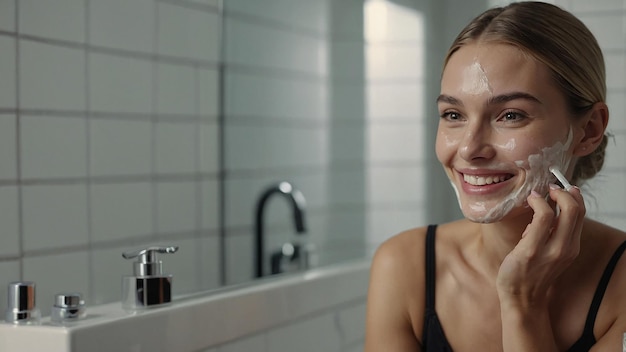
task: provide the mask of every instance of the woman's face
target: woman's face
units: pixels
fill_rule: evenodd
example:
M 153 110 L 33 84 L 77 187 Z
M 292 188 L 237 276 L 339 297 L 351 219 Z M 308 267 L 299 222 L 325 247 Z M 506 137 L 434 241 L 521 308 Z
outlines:
M 547 168 L 555 164 L 566 176 L 570 167 L 572 141 L 576 140 L 563 94 L 558 90 L 547 67 L 513 46 L 502 44 L 471 44 L 462 47 L 452 55 L 444 70 L 441 83 L 441 94 L 438 98 L 438 108 L 441 118 L 439 124 L 436 145 L 436 153 L 457 193 L 458 200 L 465 217 L 473 221 L 486 223 L 499 221 L 512 211 L 525 211 L 525 200 L 532 190 L 545 194 L 549 184 L 555 180 Z

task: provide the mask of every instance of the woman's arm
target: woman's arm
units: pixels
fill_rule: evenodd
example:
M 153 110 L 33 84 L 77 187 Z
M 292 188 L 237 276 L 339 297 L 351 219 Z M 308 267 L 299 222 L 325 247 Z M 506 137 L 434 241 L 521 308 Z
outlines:
M 410 276 L 406 276 L 407 271 L 411 271 L 411 265 L 402 262 L 401 248 L 391 239 L 379 247 L 372 261 L 368 293 L 366 323 L 365 352 L 409 352 L 421 351 L 420 345 L 414 334 L 408 307 L 408 296 L 410 284 Z M 419 277 L 419 273 L 412 274 Z

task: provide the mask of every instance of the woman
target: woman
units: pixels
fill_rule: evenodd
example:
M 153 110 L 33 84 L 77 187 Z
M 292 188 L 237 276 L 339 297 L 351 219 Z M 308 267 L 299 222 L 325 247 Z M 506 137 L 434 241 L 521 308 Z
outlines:
M 573 185 L 595 176 L 602 166 L 607 139 L 608 108 L 605 102 L 605 74 L 602 54 L 594 37 L 582 23 L 569 13 L 546 3 L 523 2 L 487 11 L 472 21 L 455 40 L 446 58 L 437 103 L 441 117 L 437 134 L 436 153 L 456 191 L 465 218 L 455 222 L 410 230 L 394 236 L 379 247 L 373 259 L 367 309 L 366 351 L 619 351 L 626 328 L 626 259 L 620 259 L 626 238 L 625 233 L 585 217 L 585 207 L 579 187 L 561 188 L 550 171 L 551 166 L 558 168 Z

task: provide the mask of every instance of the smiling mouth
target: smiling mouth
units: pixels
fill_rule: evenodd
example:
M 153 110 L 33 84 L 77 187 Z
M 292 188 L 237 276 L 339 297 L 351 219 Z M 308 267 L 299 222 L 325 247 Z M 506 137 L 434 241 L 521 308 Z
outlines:
M 500 175 L 487 175 L 489 176 L 471 175 L 463 174 L 463 178 L 465 182 L 471 185 L 477 186 L 481 186 L 494 184 L 502 182 L 512 178 L 512 175 L 508 174 Z

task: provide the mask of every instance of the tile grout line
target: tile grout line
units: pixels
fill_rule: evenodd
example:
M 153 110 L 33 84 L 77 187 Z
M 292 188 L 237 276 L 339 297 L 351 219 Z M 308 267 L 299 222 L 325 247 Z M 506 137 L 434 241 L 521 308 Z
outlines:
M 85 105 L 86 109 L 85 120 L 86 146 L 86 173 L 87 177 L 86 188 L 86 197 L 87 205 L 86 209 L 87 223 L 87 242 L 88 268 L 89 276 L 87 284 L 89 292 L 86 293 L 90 302 L 95 302 L 97 297 L 96 290 L 96 273 L 93 240 L 93 214 L 92 203 L 93 199 L 92 188 L 92 177 L 91 170 L 92 160 L 91 121 L 91 115 L 90 64 L 90 46 L 87 45 L 84 52 L 85 62 L 84 72 L 85 76 L 84 80 L 85 88 Z M 90 0 L 84 0 L 85 32 L 85 43 L 90 43 L 91 37 L 90 27 L 91 23 L 90 14 Z
M 18 213 L 18 224 L 19 256 L 19 279 L 24 280 L 24 221 L 23 190 L 23 185 L 21 184 L 22 176 L 21 147 L 21 106 L 20 81 L 21 77 L 20 72 L 20 41 L 17 35 L 19 31 L 19 0 L 14 0 L 15 8 L 15 29 L 16 35 L 15 42 L 15 82 L 16 112 L 15 119 L 16 151 L 17 187 L 18 197 L 17 201 Z

